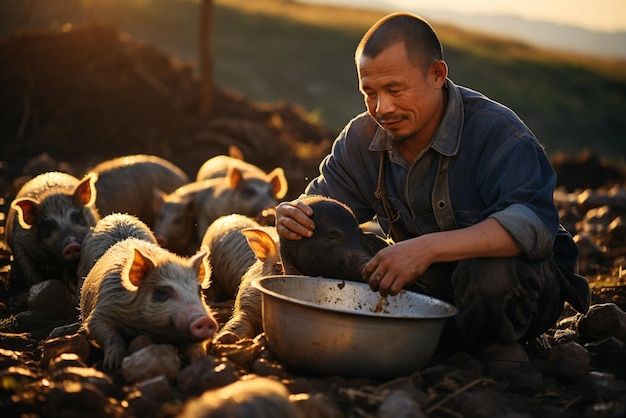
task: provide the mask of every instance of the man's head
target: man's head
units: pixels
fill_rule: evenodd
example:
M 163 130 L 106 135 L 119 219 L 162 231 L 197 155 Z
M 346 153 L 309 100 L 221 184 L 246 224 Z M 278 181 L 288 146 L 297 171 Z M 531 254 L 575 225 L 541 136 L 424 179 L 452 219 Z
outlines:
M 375 58 L 386 49 L 397 42 L 403 42 L 407 54 L 412 64 L 426 72 L 435 61 L 443 60 L 443 50 L 439 40 L 433 29 L 428 22 L 418 16 L 407 13 L 394 13 L 384 17 L 374 24 L 365 34 L 356 49 L 355 60 L 358 64 L 361 54 L 371 58 Z
M 383 18 L 370 28 L 357 47 L 355 58 L 361 90 L 364 95 L 367 108 L 372 117 L 399 142 L 415 139 L 413 143 L 420 143 L 422 149 L 428 144 L 442 117 L 444 104 L 443 88 L 447 75 L 447 67 L 443 59 L 442 46 L 430 25 L 420 17 L 406 13 L 394 13 Z

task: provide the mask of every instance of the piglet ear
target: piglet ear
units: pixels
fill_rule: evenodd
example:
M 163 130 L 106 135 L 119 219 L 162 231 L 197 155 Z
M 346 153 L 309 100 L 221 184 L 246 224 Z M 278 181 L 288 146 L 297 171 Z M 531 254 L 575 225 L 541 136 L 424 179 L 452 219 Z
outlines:
M 235 189 L 239 186 L 243 179 L 243 174 L 238 168 L 230 166 L 227 175 L 227 179 L 229 180 L 231 188 Z
M 230 145 L 228 149 L 228 155 L 232 158 L 244 161 L 244 156 L 242 151 L 238 147 L 234 145 Z
M 267 232 L 257 228 L 244 228 L 241 232 L 245 237 L 250 247 L 253 251 L 258 259 L 264 262 L 271 258 L 277 258 L 279 257 L 277 245 Z
M 152 206 L 154 213 L 158 213 L 160 209 L 164 203 L 166 199 L 167 194 L 159 189 L 155 188 L 154 190 L 153 188 L 153 193 Z
M 287 180 L 285 176 L 283 168 L 278 167 L 271 171 L 267 176 L 272 186 L 274 196 L 279 200 L 284 198 L 287 192 L 288 186 Z
M 129 291 L 135 291 L 142 283 L 145 279 L 147 275 L 155 266 L 155 265 L 152 259 L 143 254 L 138 248 L 132 248 L 133 254 L 127 261 L 122 272 L 122 283 Z
M 192 266 L 197 273 L 198 279 L 202 287 L 208 286 L 208 280 L 210 268 L 208 265 L 207 256 L 206 246 L 202 246 L 200 251 L 193 255 L 190 259 Z
M 97 174 L 93 173 L 89 173 L 88 175 L 83 178 L 74 190 L 73 195 L 76 202 L 84 206 L 89 206 L 93 205 L 96 199 L 96 189 L 95 184 L 97 180 Z
M 40 206 L 38 202 L 32 199 L 28 198 L 24 198 L 16 200 L 12 203 L 12 207 L 17 211 L 18 220 L 20 225 L 23 229 L 29 229 L 35 224 L 40 212 Z

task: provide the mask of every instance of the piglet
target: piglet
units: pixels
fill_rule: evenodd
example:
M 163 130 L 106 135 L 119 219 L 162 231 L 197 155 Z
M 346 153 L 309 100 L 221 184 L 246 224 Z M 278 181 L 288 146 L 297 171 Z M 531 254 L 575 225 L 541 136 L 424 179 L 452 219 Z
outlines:
M 207 250 L 211 274 L 210 285 L 206 293 L 209 302 L 221 302 L 235 299 L 243 275 L 257 259 L 255 254 L 242 231 L 251 228 L 261 229 L 271 236 L 274 242 L 278 243 L 278 237 L 274 227 L 262 226 L 252 218 L 238 214 L 230 214 L 217 219 L 208 227 L 201 243 L 201 248 Z
M 137 217 L 126 213 L 114 213 L 105 216 L 99 220 L 93 229 L 84 238 L 80 257 L 77 270 L 78 287 L 77 292 L 77 302 L 80 297 L 80 289 L 85 278 L 100 257 L 113 245 L 128 238 L 132 237 L 157 244 L 157 240 L 153 233 L 146 224 Z
M 155 189 L 161 190 L 168 193 L 189 182 L 189 178 L 182 169 L 170 162 L 155 155 L 136 154 L 118 157 L 101 162 L 92 168 L 89 172 L 97 174 L 98 178 L 96 185 L 98 192 L 96 204 L 101 217 L 113 213 L 128 213 L 136 216 L 152 228 L 155 221 L 155 214 L 152 207 L 152 196 Z
M 206 355 L 205 343 L 212 338 L 217 328 L 217 324 L 203 299 L 202 288 L 207 281 L 206 253 L 200 252 L 188 258 L 176 255 L 150 242 L 133 238 L 129 238 L 114 245 L 99 258 L 86 277 L 81 292 L 80 307 L 81 327 L 95 343 L 104 349 L 104 368 L 118 368 L 127 353 L 127 341 L 141 335 L 149 336 L 155 343 L 169 343 L 180 347 L 182 356 L 190 362 Z
M 313 211 L 312 218 L 317 225 L 312 237 L 299 240 L 288 240 L 281 237 L 277 243 L 270 233 L 258 228 L 249 228 L 241 230 L 258 259 L 243 275 L 236 297 L 232 317 L 224 326 L 214 340 L 217 344 L 231 344 L 240 339 L 253 338 L 262 331 L 261 304 L 261 293 L 251 285 L 252 280 L 262 276 L 286 274 L 316 276 L 355 281 L 362 281 L 361 270 L 364 264 L 378 251 L 388 245 L 388 242 L 379 236 L 361 229 L 351 209 L 340 201 L 320 196 L 307 196 L 302 198 L 302 202 L 310 205 Z
M 14 258 L 11 274 L 11 282 L 18 287 L 31 286 L 49 279 L 61 279 L 72 292 L 76 285 L 76 270 L 84 238 L 100 217 L 94 206 L 96 195 L 94 186 L 95 176 L 89 175 L 80 180 L 73 176 L 62 172 L 46 172 L 35 177 L 24 184 L 11 204 L 7 217 L 6 238 Z
M 227 322 L 215 338 L 215 342 L 219 344 L 231 344 L 241 339 L 253 338 L 262 331 L 261 293 L 251 285 L 252 280 L 259 277 L 273 275 L 280 275 L 284 273 L 277 242 L 268 232 L 259 228 L 246 228 L 241 231 L 257 259 L 242 276 L 241 281 L 235 300 L 232 317 Z
M 286 274 L 299 275 L 317 276 L 355 281 L 362 281 L 361 269 L 380 250 L 389 245 L 388 241 L 373 233 L 364 231 L 360 227 L 354 214 L 348 206 L 334 199 L 321 196 L 306 196 L 299 199 L 304 203 L 308 204 L 314 212 L 311 218 L 316 225 L 313 235 L 299 240 L 291 240 L 280 237 L 280 253 Z

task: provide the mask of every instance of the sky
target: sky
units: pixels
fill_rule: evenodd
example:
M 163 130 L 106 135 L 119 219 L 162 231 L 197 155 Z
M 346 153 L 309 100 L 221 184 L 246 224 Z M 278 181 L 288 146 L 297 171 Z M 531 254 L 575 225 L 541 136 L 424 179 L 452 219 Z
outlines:
M 626 31 L 626 0 L 439 0 L 435 1 L 429 0 L 303 0 L 310 3 L 343 4 L 353 6 L 364 6 L 375 8 L 413 11 L 421 9 L 428 10 L 441 10 L 477 14 L 509 14 L 532 20 L 537 20 L 576 26 L 592 30 L 609 32 Z

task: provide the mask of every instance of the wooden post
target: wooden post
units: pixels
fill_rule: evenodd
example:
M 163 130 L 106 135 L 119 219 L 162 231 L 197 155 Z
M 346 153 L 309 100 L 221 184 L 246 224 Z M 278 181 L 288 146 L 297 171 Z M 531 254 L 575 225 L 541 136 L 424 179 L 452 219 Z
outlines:
M 213 0 L 202 0 L 200 7 L 200 18 L 199 43 L 200 79 L 201 84 L 200 89 L 199 112 L 200 116 L 206 116 L 210 115 L 213 109 L 213 51 L 212 46 Z

